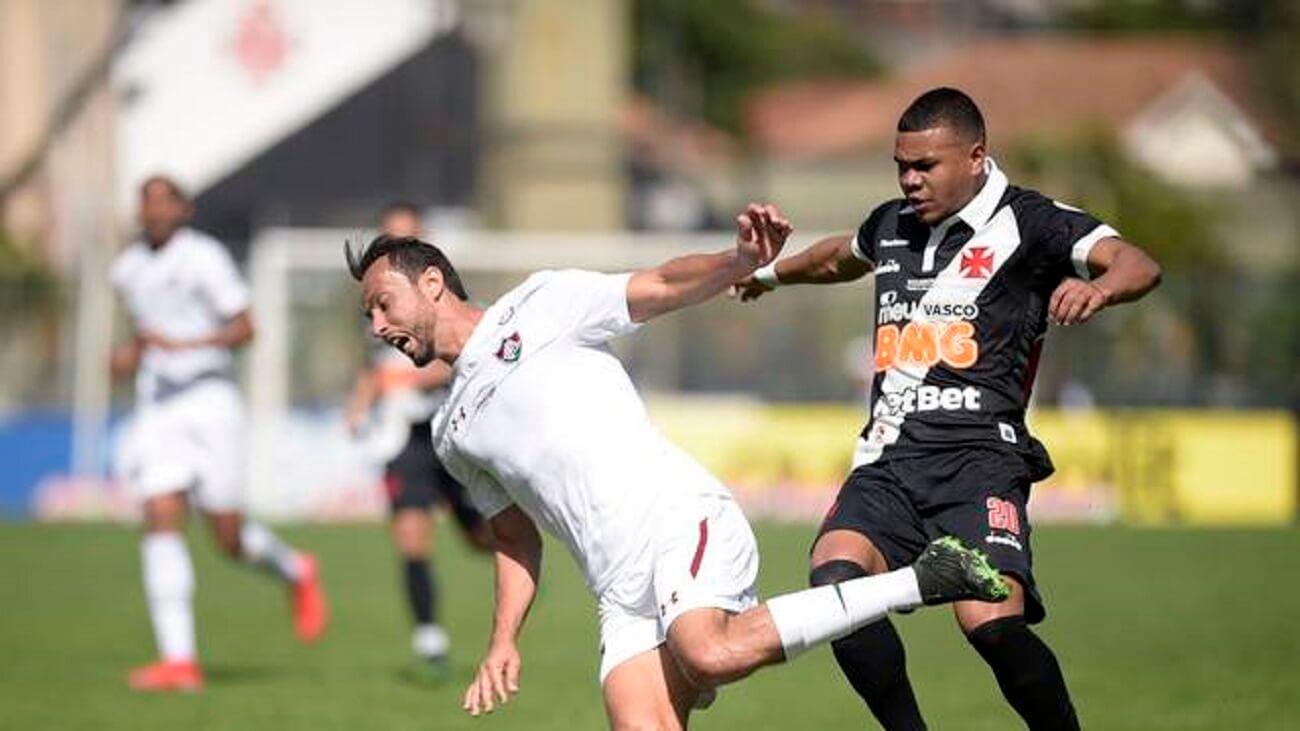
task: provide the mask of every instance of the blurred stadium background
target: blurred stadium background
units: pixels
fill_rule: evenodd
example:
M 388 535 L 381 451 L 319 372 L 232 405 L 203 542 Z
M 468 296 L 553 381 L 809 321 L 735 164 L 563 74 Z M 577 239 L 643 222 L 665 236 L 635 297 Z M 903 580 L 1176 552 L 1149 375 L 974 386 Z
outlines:
M 778 202 L 799 228 L 791 248 L 857 225 L 874 203 L 897 194 L 890 151 L 896 115 L 921 90 L 947 83 L 971 93 L 989 120 L 991 149 L 1013 180 L 1093 211 L 1163 261 L 1166 284 L 1143 303 L 1049 337 L 1030 419 L 1059 466 L 1031 502 L 1053 619 L 1048 624 L 1085 720 L 1098 728 L 1295 728 L 1300 706 L 1286 680 L 1300 677 L 1295 579 L 1300 342 L 1300 9 L 1290 0 L 252 0 L 0 0 L 0 464 L 1 688 L 23 701 L 0 712 L 0 727 L 357 727 L 457 726 L 459 678 L 425 693 L 423 678 L 400 675 L 404 618 L 388 578 L 379 470 L 347 436 L 339 411 L 367 349 L 354 286 L 342 268 L 341 241 L 368 232 L 378 207 L 396 198 L 415 202 L 478 298 L 490 299 L 534 269 L 562 266 L 624 269 L 727 244 L 732 213 L 751 198 Z M 175 175 L 196 196 L 196 225 L 230 245 L 252 281 L 259 339 L 241 358 L 254 438 L 251 480 L 254 513 L 292 524 L 290 534 L 321 550 L 338 610 L 337 637 L 310 654 L 259 641 L 265 619 L 228 598 L 245 587 L 235 572 L 200 568 L 200 616 L 221 617 L 220 629 L 200 636 L 217 669 L 203 701 L 128 699 L 119 672 L 148 653 L 130 529 L 133 506 L 109 469 L 130 394 L 109 385 L 106 352 L 121 324 L 105 276 L 111 255 L 132 237 L 136 187 L 155 170 Z M 760 520 L 767 589 L 801 586 L 806 542 L 845 470 L 862 417 L 870 284 L 781 293 L 752 308 L 721 301 L 675 315 L 620 345 L 662 428 L 725 478 Z M 597 727 L 602 721 L 592 668 L 593 617 L 567 559 L 553 553 L 525 657 L 531 687 L 493 728 Z M 702 729 L 856 724 L 862 713 L 825 652 L 796 667 L 765 672 L 698 719 Z M 1003 728 L 1012 722 L 986 672 L 939 615 L 906 622 L 919 690 L 940 728 Z M 458 672 L 467 675 L 487 626 L 489 569 L 445 541 Z

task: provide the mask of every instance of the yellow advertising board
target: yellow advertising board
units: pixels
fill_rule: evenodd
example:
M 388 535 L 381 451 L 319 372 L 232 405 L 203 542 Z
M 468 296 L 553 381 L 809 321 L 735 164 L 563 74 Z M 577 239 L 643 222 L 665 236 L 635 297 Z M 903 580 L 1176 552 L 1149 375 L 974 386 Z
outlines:
M 1241 412 L 1198 410 L 1129 410 L 1070 412 L 1043 410 L 1030 415 L 1031 430 L 1048 446 L 1058 471 L 1033 489 L 1031 516 L 1038 521 L 1102 522 L 1119 521 L 1137 524 L 1286 524 L 1297 516 L 1297 427 L 1294 419 L 1285 412 Z M 786 519 L 817 519 L 828 508 L 849 467 L 855 439 L 862 424 L 863 411 L 849 406 L 771 406 L 747 400 L 691 400 L 652 401 L 651 412 L 660 428 L 730 485 L 753 514 Z

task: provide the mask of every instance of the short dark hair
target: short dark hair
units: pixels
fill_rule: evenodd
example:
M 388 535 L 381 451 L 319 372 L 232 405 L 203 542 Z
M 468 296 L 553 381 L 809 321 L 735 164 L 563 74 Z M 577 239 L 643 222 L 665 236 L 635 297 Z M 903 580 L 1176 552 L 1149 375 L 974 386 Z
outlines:
M 164 186 L 173 197 L 184 203 L 190 203 L 190 198 L 186 192 L 174 178 L 163 174 L 153 174 L 148 177 L 141 183 L 139 191 L 142 198 L 150 186 L 156 184 Z
M 395 237 L 381 234 L 359 251 L 355 251 L 350 241 L 345 241 L 345 256 L 350 273 L 358 281 L 362 280 L 366 271 L 381 257 L 386 257 L 392 267 L 406 275 L 412 282 L 416 282 L 426 269 L 433 266 L 440 271 L 448 288 L 462 301 L 468 300 L 468 294 L 456 270 L 444 253 L 434 245 L 414 237 Z
M 986 131 L 983 115 L 973 100 L 960 90 L 948 87 L 939 87 L 928 91 L 915 99 L 899 118 L 897 132 L 917 132 L 943 126 L 950 128 L 966 139 L 984 143 Z

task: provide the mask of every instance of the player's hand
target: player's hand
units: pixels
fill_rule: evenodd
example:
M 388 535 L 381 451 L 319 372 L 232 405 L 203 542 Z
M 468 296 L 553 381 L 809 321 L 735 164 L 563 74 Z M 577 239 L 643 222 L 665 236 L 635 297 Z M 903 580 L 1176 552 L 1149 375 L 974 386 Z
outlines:
M 1096 284 L 1077 278 L 1066 278 L 1057 287 L 1050 298 L 1048 314 L 1049 320 L 1055 324 L 1067 326 L 1085 322 L 1108 304 L 1110 298 L 1108 293 Z
M 138 341 L 133 340 L 129 343 L 112 347 L 109 357 L 110 376 L 115 379 L 123 379 L 134 374 L 139 364 L 141 352 Z
M 480 665 L 475 680 L 469 685 L 464 698 L 463 709 L 473 716 L 478 716 L 484 712 L 491 713 L 497 703 L 505 704 L 511 695 L 518 692 L 521 660 L 517 647 L 512 641 L 508 643 L 493 643 Z
M 139 333 L 139 339 L 146 347 L 150 347 L 168 351 L 180 350 L 192 346 L 188 341 L 167 337 L 155 331 L 149 330 L 144 330 Z
M 729 296 L 733 298 L 737 298 L 742 302 L 748 302 L 756 299 L 764 294 L 774 289 L 756 280 L 751 275 L 729 288 Z
M 793 230 L 792 226 L 775 205 L 751 203 L 736 219 L 737 231 L 737 250 L 742 260 L 752 269 L 766 265 L 776 258 Z

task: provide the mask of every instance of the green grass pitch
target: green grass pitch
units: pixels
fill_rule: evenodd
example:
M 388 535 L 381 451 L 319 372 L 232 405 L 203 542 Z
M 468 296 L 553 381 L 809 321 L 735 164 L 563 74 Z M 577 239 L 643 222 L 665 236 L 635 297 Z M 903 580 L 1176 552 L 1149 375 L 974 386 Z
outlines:
M 491 603 L 490 563 L 467 552 L 447 528 L 438 538 L 443 616 L 453 636 L 453 666 L 440 680 L 409 657 L 407 622 L 399 593 L 398 572 L 382 526 L 285 527 L 285 537 L 320 554 L 333 606 L 333 626 L 319 646 L 301 648 L 291 637 L 283 595 L 268 579 L 219 559 L 199 530 L 189 534 L 196 561 L 199 645 L 210 683 L 205 693 L 191 696 L 141 696 L 125 689 L 125 670 L 151 657 L 152 645 L 140 587 L 136 536 L 128 527 L 90 525 L 0 524 L 0 729 L 530 729 L 598 729 L 605 723 L 595 678 L 597 645 L 593 606 L 569 557 L 556 544 L 548 544 L 543 585 L 521 642 L 524 663 L 521 695 L 489 717 L 472 720 L 459 710 L 461 695 L 485 642 Z M 1224 531 L 1044 528 L 1035 533 L 1036 566 L 1050 607 L 1041 631 L 1060 657 L 1085 727 L 1097 729 L 1300 729 L 1300 530 Z M 872 727 L 824 648 L 783 667 L 770 668 L 725 690 L 712 710 L 694 716 L 695 729 L 839 729 Z M 931 609 L 897 620 L 908 647 L 911 675 L 930 724 L 937 729 L 1006 729 L 1019 727 L 986 669 L 960 636 L 948 611 Z M 764 595 L 802 587 L 810 526 L 758 525 Z

